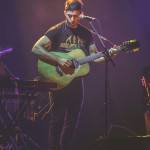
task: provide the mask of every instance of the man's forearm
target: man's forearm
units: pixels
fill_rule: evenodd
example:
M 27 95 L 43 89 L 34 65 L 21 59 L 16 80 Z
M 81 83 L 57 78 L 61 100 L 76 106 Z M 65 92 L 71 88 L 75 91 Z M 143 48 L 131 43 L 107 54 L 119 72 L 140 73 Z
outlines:
M 45 48 L 40 46 L 35 46 L 34 48 L 33 46 L 32 52 L 38 56 L 39 58 L 40 59 L 48 63 L 53 65 L 57 65 L 58 57 L 45 50 Z
M 40 59 L 48 63 L 53 65 L 57 65 L 58 59 L 58 57 L 51 53 L 47 51 L 46 47 L 49 45 L 50 48 L 51 44 L 51 41 L 47 38 L 49 37 L 44 36 L 40 38 L 35 44 L 32 49 L 32 52 L 37 55 Z

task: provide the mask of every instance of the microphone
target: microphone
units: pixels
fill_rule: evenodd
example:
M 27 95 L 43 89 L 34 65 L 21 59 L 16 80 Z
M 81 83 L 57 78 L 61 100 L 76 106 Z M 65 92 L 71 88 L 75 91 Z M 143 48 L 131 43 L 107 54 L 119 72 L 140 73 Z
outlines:
M 83 14 L 81 14 L 80 17 L 80 19 L 87 19 L 85 20 L 91 21 L 96 20 L 96 18 L 88 16 L 86 16 Z
M 4 50 L 0 51 L 0 56 L 5 55 L 3 54 L 9 53 L 14 49 L 10 47 L 11 48 L 8 48 Z

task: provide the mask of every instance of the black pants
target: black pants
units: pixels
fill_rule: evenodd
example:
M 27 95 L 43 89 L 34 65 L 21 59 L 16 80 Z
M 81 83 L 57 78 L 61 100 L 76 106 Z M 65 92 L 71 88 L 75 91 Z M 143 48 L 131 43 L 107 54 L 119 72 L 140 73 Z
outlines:
M 50 126 L 49 135 L 49 150 L 69 150 L 70 144 L 71 144 L 71 140 L 73 136 L 74 130 L 75 132 L 76 125 L 80 111 L 81 106 L 83 97 L 82 81 L 80 78 L 72 83 L 69 86 L 62 90 L 58 91 L 52 93 L 52 97 L 53 99 L 54 105 L 51 112 Z

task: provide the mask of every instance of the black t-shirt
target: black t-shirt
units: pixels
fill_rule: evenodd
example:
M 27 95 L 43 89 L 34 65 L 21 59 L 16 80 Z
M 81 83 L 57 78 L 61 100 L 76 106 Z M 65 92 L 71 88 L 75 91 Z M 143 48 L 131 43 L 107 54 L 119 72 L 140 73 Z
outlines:
M 77 28 L 71 28 L 67 25 L 66 21 L 64 21 L 50 28 L 45 34 L 50 40 L 52 42 L 50 50 L 53 51 L 65 52 L 66 53 L 73 50 L 78 48 L 82 49 L 85 53 L 89 53 L 88 49 L 90 45 L 91 45 L 94 43 L 92 33 L 85 27 L 80 24 L 79 24 Z M 75 95 L 76 94 L 81 95 L 78 97 L 81 97 L 82 89 L 82 80 L 78 80 L 78 79 L 72 82 L 69 87 L 65 87 L 65 88 L 56 92 L 57 93 L 61 93 L 62 90 L 63 94 L 66 93 L 65 95 L 67 96 L 68 94 L 68 91 L 70 91 L 69 93 L 72 94 L 71 89 Z
M 51 50 L 54 51 L 60 51 L 67 52 L 77 48 L 80 48 L 86 52 L 85 50 L 87 50 L 88 53 L 88 47 L 94 43 L 92 33 L 85 27 L 80 24 L 79 24 L 77 28 L 71 28 L 67 25 L 66 21 L 64 21 L 50 28 L 45 34 L 51 41 L 52 42 L 51 46 Z

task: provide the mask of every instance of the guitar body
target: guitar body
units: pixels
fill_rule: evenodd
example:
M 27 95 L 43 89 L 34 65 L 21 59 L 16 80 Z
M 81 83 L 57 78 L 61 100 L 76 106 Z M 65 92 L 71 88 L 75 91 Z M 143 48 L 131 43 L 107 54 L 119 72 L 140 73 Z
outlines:
M 70 75 L 62 72 L 62 75 L 59 74 L 57 70 L 57 67 L 49 64 L 41 60 L 38 60 L 38 71 L 41 75 L 43 77 L 44 81 L 47 81 L 58 84 L 57 85 L 57 87 L 52 89 L 53 90 L 58 90 L 62 89 L 66 86 L 70 84 L 74 79 L 80 77 L 85 76 L 89 73 L 90 69 L 89 65 L 88 63 L 81 65 L 78 66 L 78 68 L 76 68 L 74 74 Z M 63 58 L 70 59 L 78 59 L 86 57 L 84 52 L 80 49 L 75 49 L 70 52 L 66 53 L 60 52 L 48 52 L 50 53 L 58 56 Z

